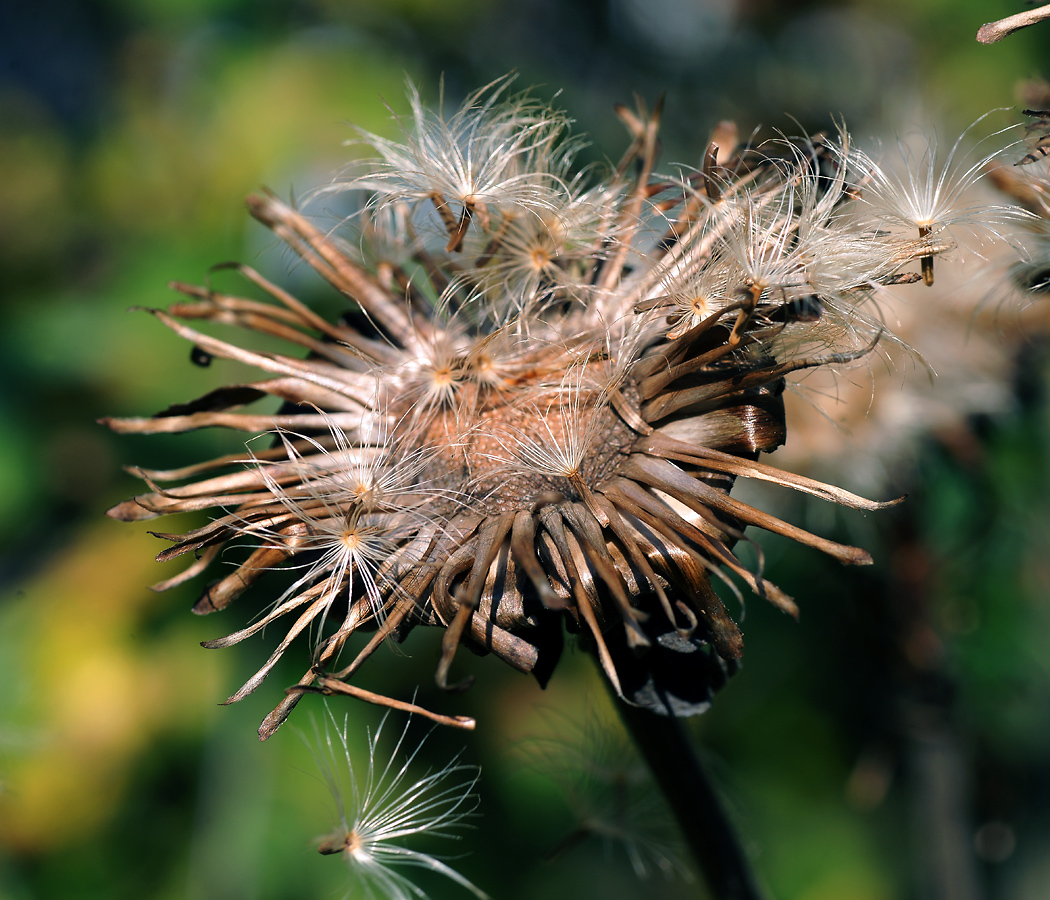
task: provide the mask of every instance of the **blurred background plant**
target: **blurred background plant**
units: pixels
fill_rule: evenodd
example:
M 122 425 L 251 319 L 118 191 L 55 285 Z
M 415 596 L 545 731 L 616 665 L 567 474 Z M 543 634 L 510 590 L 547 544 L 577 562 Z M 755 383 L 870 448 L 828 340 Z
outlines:
M 283 733 L 263 747 L 252 738 L 268 698 L 220 709 L 228 685 L 263 662 L 261 645 L 215 654 L 197 647 L 224 625 L 189 615 L 196 588 L 156 597 L 142 587 L 171 574 L 149 559 L 156 540 L 100 514 L 137 488 L 118 468 L 127 459 L 162 467 L 222 450 L 207 431 L 168 442 L 110 435 L 95 418 L 157 409 L 228 380 L 188 361 L 185 347 L 127 307 L 166 304 L 168 280 L 202 281 L 213 263 L 238 258 L 311 299 L 315 286 L 244 212 L 242 197 L 263 184 L 286 196 L 315 187 L 347 160 L 348 123 L 392 135 L 388 108 L 404 111 L 403 76 L 457 98 L 513 68 L 545 98 L 555 94 L 593 141 L 585 158 L 616 158 L 625 143 L 612 103 L 667 92 L 662 161 L 695 165 L 717 120 L 816 132 L 841 114 L 855 134 L 884 138 L 921 125 L 950 138 L 988 109 L 1016 104 L 1015 83 L 1045 67 L 1045 32 L 1036 27 L 988 48 L 973 41 L 978 25 L 1018 10 L 1006 2 L 779 3 L 725 0 L 464 0 L 455 4 L 423 0 L 52 0 L 0 6 L 0 263 L 4 283 L 0 407 L 0 590 L 0 897 L 334 897 L 348 889 L 346 870 L 317 856 L 315 839 L 329 827 L 326 792 L 301 741 Z M 937 290 L 963 301 L 953 360 L 980 359 L 986 402 L 974 404 L 966 381 L 931 386 L 949 412 L 907 429 L 892 417 L 882 433 L 908 433 L 908 451 L 878 450 L 880 484 L 912 492 L 901 510 L 829 523 L 873 552 L 877 566 L 859 573 L 763 537 L 770 576 L 804 605 L 800 625 L 755 602 L 748 608 L 746 665 L 696 727 L 772 897 L 817 900 L 943 897 L 1040 900 L 1050 879 L 1050 553 L 1049 420 L 1045 345 L 1038 325 L 1003 327 L 967 312 L 993 295 L 968 277 L 946 292 L 939 269 Z M 482 659 L 485 675 L 461 702 L 483 726 L 467 740 L 466 761 L 483 765 L 481 822 L 457 868 L 494 897 L 696 895 L 695 883 L 634 880 L 629 854 L 588 839 L 554 853 L 578 826 L 579 803 L 553 778 L 508 751 L 525 736 L 553 738 L 551 710 L 579 717 L 582 697 L 603 692 L 588 661 L 570 656 L 547 691 Z M 805 465 L 852 469 L 865 429 L 805 431 L 792 421 L 788 444 L 771 462 L 806 442 Z M 403 695 L 431 682 L 431 653 L 417 653 L 377 672 Z M 958 881 L 937 881 L 932 843 L 947 828 Z M 918 286 L 905 293 L 905 316 L 941 309 Z M 435 759 L 447 759 L 464 744 L 462 734 L 434 734 Z M 919 328 L 912 340 L 925 353 L 946 345 L 936 318 L 926 347 Z M 456 886 L 420 880 L 433 897 L 455 896 Z M 889 395 L 926 373 L 898 371 Z M 350 712 L 362 729 L 378 715 L 357 704 Z M 299 660 L 270 677 L 295 682 Z

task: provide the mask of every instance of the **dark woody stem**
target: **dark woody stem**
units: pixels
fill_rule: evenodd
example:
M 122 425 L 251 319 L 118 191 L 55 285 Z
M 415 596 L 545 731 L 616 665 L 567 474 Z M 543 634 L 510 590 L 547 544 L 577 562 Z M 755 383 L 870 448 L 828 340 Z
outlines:
M 614 698 L 615 705 L 626 728 L 644 758 L 674 815 L 713 900 L 764 900 L 735 832 L 687 734 L 680 719 L 658 715 Z

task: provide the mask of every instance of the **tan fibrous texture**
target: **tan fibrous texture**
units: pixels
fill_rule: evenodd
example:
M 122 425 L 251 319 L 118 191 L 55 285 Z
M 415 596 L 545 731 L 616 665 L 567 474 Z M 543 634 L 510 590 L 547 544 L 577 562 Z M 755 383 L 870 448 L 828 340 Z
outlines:
M 250 451 L 172 471 L 136 470 L 150 490 L 110 511 L 118 519 L 137 520 L 190 510 L 210 511 L 210 522 L 186 534 L 160 534 L 173 543 L 158 558 L 195 557 L 185 573 L 159 586 L 171 587 L 240 552 L 240 565 L 205 589 L 194 610 L 202 614 L 227 607 L 273 569 L 288 569 L 292 586 L 265 597 L 250 626 L 208 646 L 228 646 L 278 623 L 287 631 L 268 661 L 230 700 L 255 690 L 294 640 L 312 641 L 310 668 L 259 729 L 264 738 L 282 723 L 305 689 L 344 694 L 391 706 L 417 708 L 355 685 L 355 673 L 381 643 L 422 624 L 444 628 L 436 683 L 455 691 L 454 654 L 465 642 L 545 681 L 561 652 L 563 628 L 580 635 L 623 700 L 673 716 L 701 712 L 743 652 L 742 634 L 722 599 L 745 587 L 794 615 L 795 601 L 739 560 L 733 551 L 748 524 L 776 532 L 851 564 L 871 562 L 864 550 L 828 542 L 731 497 L 738 475 L 780 484 L 850 507 L 870 510 L 882 505 L 759 462 L 786 439 L 783 388 L 790 373 L 864 360 L 888 334 L 869 301 L 888 284 L 932 277 L 933 259 L 951 244 L 936 220 L 916 231 L 879 203 L 864 203 L 864 185 L 890 183 L 845 133 L 741 147 L 723 122 L 699 170 L 656 174 L 660 109 L 618 109 L 632 140 L 621 162 L 604 176 L 573 172 L 574 141 L 565 116 L 511 90 L 505 78 L 477 92 L 447 119 L 425 108 L 414 91 L 400 142 L 361 133 L 376 154 L 319 192 L 355 197 L 359 210 L 336 230 L 271 196 L 249 197 L 248 210 L 346 298 L 346 316 L 329 322 L 246 266 L 237 268 L 262 300 L 177 284 L 187 299 L 153 315 L 203 353 L 244 362 L 266 373 L 259 382 L 222 388 L 149 418 L 108 421 L 121 432 L 158 433 L 217 427 L 273 436 L 249 443 Z M 215 323 L 283 340 L 286 352 L 262 352 L 215 337 L 199 326 Z M 284 401 L 277 414 L 251 411 L 267 396 Z M 470 728 L 471 720 L 426 712 L 437 720 Z

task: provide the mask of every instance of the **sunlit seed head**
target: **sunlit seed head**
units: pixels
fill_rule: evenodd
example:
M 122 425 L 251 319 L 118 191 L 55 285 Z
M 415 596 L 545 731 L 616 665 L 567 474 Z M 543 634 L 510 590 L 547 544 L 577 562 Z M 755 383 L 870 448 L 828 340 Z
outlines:
M 784 442 L 784 379 L 800 368 L 848 364 L 884 340 L 883 324 L 862 309 L 903 264 L 945 248 L 931 237 L 917 252 L 880 222 L 849 214 L 858 163 L 845 136 L 830 144 L 807 139 L 771 154 L 759 146 L 737 149 L 719 170 L 669 181 L 654 173 L 659 112 L 623 110 L 632 138 L 625 160 L 594 189 L 569 171 L 573 150 L 566 117 L 510 90 L 503 78 L 471 96 L 458 111 L 427 110 L 413 88 L 399 141 L 362 133 L 377 155 L 330 189 L 358 191 L 361 223 L 389 253 L 364 266 L 331 234 L 271 195 L 250 198 L 250 209 L 356 306 L 346 320 L 329 321 L 256 273 L 241 271 L 268 299 L 251 300 L 204 288 L 185 288 L 194 300 L 154 315 L 194 345 L 266 372 L 265 380 L 228 387 L 149 419 L 121 420 L 127 432 L 156 433 L 218 426 L 269 435 L 246 472 L 229 456 L 174 472 L 147 474 L 150 491 L 114 509 L 116 517 L 139 519 L 170 512 L 218 510 L 214 521 L 175 539 L 166 555 L 201 554 L 183 575 L 187 581 L 227 549 L 249 548 L 240 565 L 202 596 L 200 610 L 220 609 L 269 568 L 284 569 L 293 583 L 252 625 L 223 640 L 231 645 L 286 615 L 287 633 L 269 660 L 232 700 L 254 689 L 307 627 L 317 639 L 304 687 L 333 675 L 335 657 L 359 641 L 361 663 L 388 637 L 419 625 L 447 626 L 437 676 L 441 686 L 461 641 L 535 673 L 545 671 L 564 624 L 585 627 L 613 688 L 634 703 L 605 639 L 618 616 L 636 646 L 665 635 L 688 635 L 709 667 L 682 682 L 716 690 L 743 645 L 733 620 L 703 604 L 718 602 L 711 578 L 738 579 L 790 613 L 794 602 L 733 555 L 743 525 L 761 525 L 854 564 L 871 561 L 865 554 L 793 528 L 727 495 L 737 475 L 799 487 L 800 482 L 755 461 Z M 238 326 L 251 335 L 242 347 L 183 324 L 190 318 Z M 366 818 L 343 829 L 360 841 L 359 861 L 379 859 Z M 809 482 L 801 489 L 860 509 L 879 506 Z M 267 736 L 283 721 L 295 698 L 283 700 L 264 727 Z M 258 334 L 285 345 L 280 351 L 249 349 Z M 870 198 L 893 182 L 870 170 Z M 387 896 L 410 896 L 396 880 L 382 882 Z
M 503 381 L 497 361 L 490 353 L 483 351 L 470 358 L 468 371 L 472 379 L 480 384 L 490 387 L 496 387 Z
M 909 140 L 898 138 L 896 158 L 880 163 L 867 156 L 859 155 L 864 172 L 861 199 L 873 218 L 892 224 L 911 227 L 929 234 L 961 224 L 968 224 L 993 233 L 998 226 L 1026 215 L 1020 208 L 988 204 L 971 197 L 970 189 L 985 176 L 990 165 L 1003 151 L 999 146 L 990 151 L 974 152 L 987 138 L 980 140 L 969 150 L 965 145 L 973 129 L 990 114 L 985 114 L 964 130 L 943 157 L 935 134 L 918 135 Z
M 317 734 L 311 748 L 336 809 L 338 828 L 332 837 L 323 840 L 318 848 L 323 855 L 340 853 L 352 876 L 369 895 L 391 900 L 418 900 L 428 895 L 401 872 L 400 868 L 424 868 L 450 879 L 481 900 L 488 900 L 486 894 L 437 856 L 416 849 L 411 845 L 418 836 L 456 840 L 475 814 L 478 798 L 474 791 L 480 772 L 476 767 L 460 764 L 457 757 L 440 769 L 427 771 L 421 777 L 415 778 L 416 759 L 427 737 L 413 747 L 406 740 L 410 723 L 406 723 L 385 762 L 378 752 L 388 717 L 367 740 L 368 761 L 364 772 L 355 771 L 350 749 L 347 718 L 339 725 L 328 708 L 324 734 Z
M 471 95 L 459 109 L 447 115 L 425 108 L 414 85 L 408 86 L 412 117 L 400 120 L 403 141 L 395 141 L 361 130 L 361 142 L 374 148 L 379 156 L 365 164 L 362 172 L 333 188 L 372 191 L 372 204 L 378 208 L 398 202 L 435 206 L 448 229 L 457 221 L 468 230 L 475 214 L 486 220 L 501 212 L 534 213 L 558 209 L 567 184 L 566 175 L 578 143 L 566 139 L 569 120 L 562 114 L 525 95 L 508 96 L 508 89 L 513 77 L 501 78 Z
M 534 269 L 538 272 L 544 272 L 552 261 L 552 256 L 548 249 L 541 247 L 535 247 L 531 253 L 531 258 Z

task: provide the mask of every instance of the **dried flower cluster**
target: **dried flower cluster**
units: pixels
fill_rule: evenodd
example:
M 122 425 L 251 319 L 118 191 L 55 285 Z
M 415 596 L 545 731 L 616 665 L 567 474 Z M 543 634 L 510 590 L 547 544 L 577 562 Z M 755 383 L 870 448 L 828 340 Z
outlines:
M 410 707 L 352 684 L 354 674 L 381 643 L 423 624 L 444 628 L 436 683 L 454 691 L 453 657 L 462 642 L 546 680 L 560 654 L 563 627 L 582 635 L 621 698 L 670 715 L 700 712 L 742 653 L 742 636 L 714 583 L 739 594 L 738 582 L 793 615 L 795 602 L 733 553 L 748 524 L 784 535 L 852 564 L 871 562 L 865 551 L 821 539 L 731 497 L 736 476 L 767 480 L 862 510 L 882 505 L 758 462 L 786 439 L 782 394 L 791 372 L 858 361 L 887 336 L 871 301 L 884 286 L 921 280 L 903 268 L 919 259 L 925 281 L 933 279 L 933 257 L 953 247 L 947 227 L 980 211 L 954 209 L 956 180 L 972 181 L 981 170 L 927 172 L 899 181 L 855 148 L 847 133 L 742 146 L 727 123 L 718 128 L 698 170 L 656 175 L 660 111 L 618 109 L 634 140 L 621 162 L 602 179 L 572 167 L 578 147 L 564 115 L 511 90 L 504 78 L 478 92 L 448 118 L 423 106 L 414 90 L 400 142 L 361 133 L 376 155 L 321 192 L 351 194 L 360 206 L 336 236 L 270 195 L 248 198 L 250 211 L 351 302 L 342 320 L 329 322 L 249 268 L 238 268 L 266 300 L 176 284 L 189 298 L 154 316 L 205 354 L 246 362 L 267 374 L 263 381 L 226 387 L 146 419 L 108 420 L 121 432 L 168 433 L 214 426 L 275 436 L 262 448 L 171 471 L 135 470 L 151 489 L 110 512 L 130 521 L 190 510 L 216 510 L 215 518 L 187 534 L 160 534 L 175 543 L 159 559 L 197 555 L 188 570 L 158 587 L 183 583 L 222 555 L 238 565 L 204 591 L 194 611 L 222 610 L 271 569 L 290 570 L 292 584 L 247 627 L 207 646 L 230 646 L 282 620 L 288 631 L 266 663 L 230 700 L 254 691 L 300 633 L 313 636 L 310 668 L 259 729 L 264 738 L 280 725 L 305 689 L 350 694 L 373 702 Z M 286 342 L 285 353 L 250 350 L 185 323 L 226 325 Z M 920 222 L 915 215 L 929 176 L 940 199 Z M 285 401 L 277 413 L 242 409 L 268 397 Z M 370 635 L 349 661 L 340 659 L 359 630 Z M 469 728 L 472 720 L 425 714 Z

